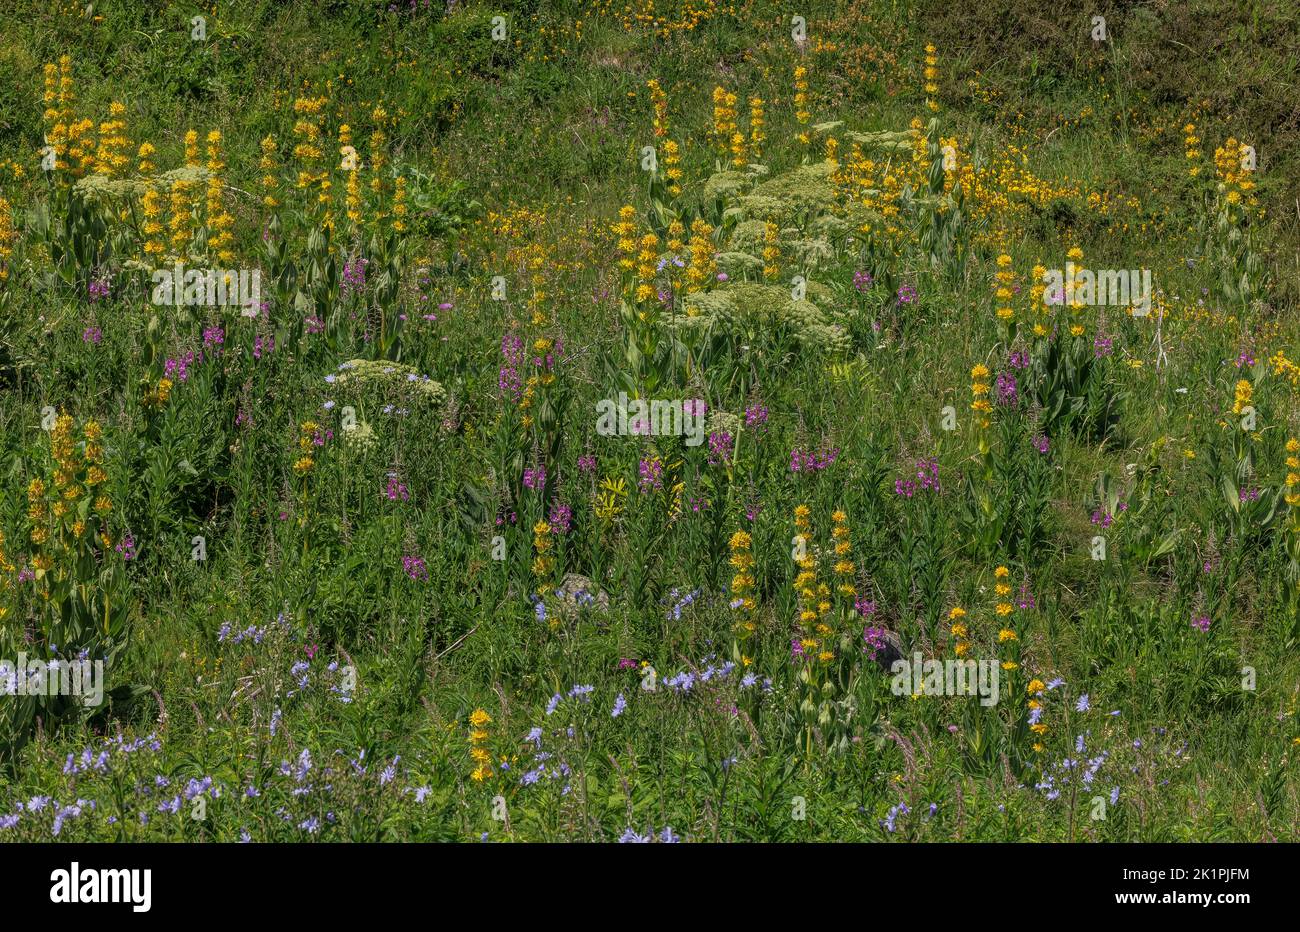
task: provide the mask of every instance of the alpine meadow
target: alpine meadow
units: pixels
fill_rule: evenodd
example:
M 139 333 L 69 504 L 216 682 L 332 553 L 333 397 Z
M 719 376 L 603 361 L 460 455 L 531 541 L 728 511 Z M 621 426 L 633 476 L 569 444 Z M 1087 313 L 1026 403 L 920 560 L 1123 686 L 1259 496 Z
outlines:
M 0 21 L 0 842 L 1300 842 L 1300 11 L 1291 0 L 404 0 L 1 0 Z

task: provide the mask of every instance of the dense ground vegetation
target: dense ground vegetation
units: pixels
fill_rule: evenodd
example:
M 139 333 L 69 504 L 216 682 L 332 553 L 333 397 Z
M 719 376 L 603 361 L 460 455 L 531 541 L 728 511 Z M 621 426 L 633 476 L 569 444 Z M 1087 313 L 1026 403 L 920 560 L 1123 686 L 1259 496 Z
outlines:
M 1300 617 L 1300 288 L 1296 10 L 1283 0 L 1087 4 L 606 0 L 571 2 L 7 2 L 0 51 L 0 686 L 0 744 L 0 840 L 28 840 L 1298 840 Z M 19 690 L 18 658 L 104 664 L 104 702 Z M 997 676 L 996 695 L 966 696 L 885 669 L 899 656 L 975 662 Z M 601 421 L 621 397 L 680 404 L 669 431 Z M 1088 284 L 1104 269 L 1150 273 L 1151 294 L 1098 297 Z M 255 272 L 255 299 L 218 302 L 215 291 Z M 186 270 L 211 270 L 215 290 L 172 288 Z

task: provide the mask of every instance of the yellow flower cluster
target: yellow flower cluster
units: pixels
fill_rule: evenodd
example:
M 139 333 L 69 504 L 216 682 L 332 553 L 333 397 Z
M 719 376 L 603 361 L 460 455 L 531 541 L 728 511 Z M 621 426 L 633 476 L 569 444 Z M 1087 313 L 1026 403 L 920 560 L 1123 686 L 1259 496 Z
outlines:
M 0 195 L 0 283 L 9 278 L 8 261 L 12 254 L 14 242 L 17 234 L 14 226 L 11 206 L 7 200 Z
M 1011 267 L 1012 261 L 1010 256 L 1004 253 L 998 256 L 996 261 L 998 270 L 995 275 L 996 283 L 995 295 L 997 302 L 996 314 L 999 319 L 1005 321 L 1011 321 L 1014 317 L 1014 311 L 1011 305 L 1013 294 L 1012 287 L 1015 282 L 1015 274 Z
M 652 232 L 647 232 L 640 238 L 637 256 L 637 268 L 638 282 L 635 293 L 636 299 L 640 301 L 649 301 L 657 296 L 657 292 L 654 282 L 657 271 L 656 265 L 659 255 L 659 240 L 657 235 Z
M 1300 387 L 1300 366 L 1289 360 L 1283 351 L 1279 350 L 1269 360 L 1273 375 L 1281 375 L 1288 380 L 1293 388 Z
M 26 170 L 20 162 L 10 159 L 0 158 L 0 174 L 6 173 L 10 175 L 11 179 L 16 182 L 25 178 L 27 174 Z
M 661 145 L 669 194 L 676 196 L 681 193 L 680 181 L 682 177 L 680 149 L 678 143 L 669 138 L 668 101 L 667 96 L 656 79 L 652 79 L 646 84 L 650 91 L 654 111 L 653 122 L 653 132 L 656 140 L 663 140 Z
M 548 297 L 548 284 L 547 275 L 562 271 L 562 265 L 556 256 L 548 252 L 548 246 L 540 242 L 535 242 L 528 245 L 525 249 L 511 252 L 511 256 L 528 270 L 530 291 L 527 304 L 530 311 L 530 324 L 535 327 L 541 327 L 549 322 L 545 303 Z
M 935 98 L 939 90 L 937 82 L 938 77 L 937 60 L 937 51 L 935 45 L 927 44 L 925 48 L 925 63 L 924 74 L 925 80 L 924 89 L 927 96 L 926 105 L 932 111 L 938 111 L 939 106 Z
M 269 209 L 274 209 L 280 206 L 280 202 L 276 197 L 279 187 L 277 156 L 277 144 L 273 135 L 268 135 L 261 140 L 259 147 L 261 154 L 258 167 L 262 174 L 259 180 L 263 193 L 262 204 Z
M 1094 200 L 1077 181 L 1055 184 L 1037 176 L 1030 169 L 1030 153 L 1027 146 L 1010 142 L 992 151 L 978 168 L 972 160 L 959 160 L 957 177 L 966 196 L 967 209 L 981 231 L 975 235 L 973 243 L 991 248 L 1001 245 L 1032 221 L 1033 214 L 1045 208 L 1055 199 L 1088 199 L 1089 210 L 1104 215 L 1108 209 L 1107 202 Z M 1129 206 L 1134 211 L 1139 206 L 1135 199 Z M 909 180 L 915 190 L 919 185 Z
M 753 572 L 755 561 L 752 552 L 752 540 L 749 534 L 738 530 L 729 539 L 730 564 L 735 570 L 731 583 L 730 590 L 732 605 L 738 614 L 737 628 L 746 635 L 753 633 L 756 627 L 753 619 L 756 606 L 753 597 L 755 582 Z
M 853 580 L 856 570 L 855 564 L 850 558 L 852 548 L 846 514 L 841 510 L 836 510 L 832 515 L 832 537 L 834 541 L 833 549 L 835 558 L 833 570 L 837 580 L 836 590 L 846 599 L 851 610 L 857 593 Z
M 329 209 L 331 184 L 327 171 L 322 164 L 324 132 L 322 126 L 324 108 L 328 101 L 325 96 L 315 97 L 298 97 L 294 102 L 295 123 L 293 127 L 293 134 L 296 141 L 292 153 L 299 164 L 296 183 L 298 189 L 310 192 L 314 187 L 318 191 L 315 203 L 322 208 L 321 225 L 327 228 L 332 226 L 332 217 Z
M 1196 134 L 1196 126 L 1190 122 L 1183 127 L 1185 150 L 1185 156 L 1189 163 L 1188 174 L 1194 178 L 1200 174 L 1200 165 L 1196 164 L 1203 154 L 1197 147 L 1202 140 Z
M 831 590 L 828 584 L 817 580 L 815 560 L 811 551 L 810 524 L 808 520 L 808 509 L 806 505 L 796 507 L 796 526 L 800 528 L 800 536 L 804 543 L 804 557 L 797 562 L 801 570 L 795 581 L 801 607 L 800 621 L 807 633 L 818 635 L 827 645 L 818 655 L 818 660 L 827 661 L 833 659 L 834 653 L 829 648 L 832 642 L 833 628 L 825 621 L 833 609 L 830 600 Z M 818 639 L 811 637 L 804 642 L 805 649 L 818 646 Z M 844 527 L 837 540 L 847 538 L 848 528 Z M 852 561 L 846 561 L 850 575 L 852 571 Z
M 1009 581 L 1009 570 L 1004 564 L 995 568 L 995 594 L 997 598 L 995 613 L 999 620 L 998 644 L 1017 643 L 1019 639 L 1011 618 L 1015 608 L 1010 599 L 1012 590 Z M 1014 658 L 1002 661 L 1001 668 L 1010 671 L 1018 668 L 1019 664 Z
M 1225 141 L 1223 146 L 1215 148 L 1214 159 L 1218 179 L 1220 196 L 1228 205 L 1237 206 L 1243 202 L 1252 207 L 1258 202 L 1252 192 L 1256 186 L 1251 177 L 1252 172 L 1245 167 L 1248 150 L 1247 146 L 1231 137 Z
M 972 400 L 971 409 L 981 416 L 978 422 L 980 427 L 985 429 L 989 426 L 990 420 L 988 416 L 992 410 L 992 405 L 988 398 L 991 386 L 988 380 L 990 376 L 990 370 L 982 363 L 972 368 L 971 373 L 972 382 L 971 386 Z
M 492 777 L 494 772 L 491 763 L 491 755 L 485 746 L 489 736 L 486 726 L 493 721 L 482 708 L 476 708 L 469 717 L 469 733 L 470 755 L 476 766 L 470 777 L 473 781 L 481 783 Z
M 126 137 L 125 107 L 122 103 L 115 101 L 110 104 L 109 111 L 110 119 L 100 123 L 98 130 L 98 143 L 93 164 L 95 172 L 108 177 L 118 174 L 128 165 L 130 160 L 127 154 L 130 148 L 130 140 Z
M 828 136 L 825 141 L 825 161 L 830 164 L 832 171 L 838 170 L 839 164 L 837 156 L 839 142 L 834 136 Z
M 756 96 L 749 99 L 749 113 L 750 135 L 749 139 L 750 157 L 756 161 L 761 159 L 762 144 L 766 141 L 764 100 Z
M 168 403 L 173 386 L 173 382 L 165 377 L 159 380 L 157 386 L 150 388 L 146 388 L 142 398 L 143 407 L 160 409 Z
M 65 55 L 61 57 L 58 66 L 49 63 L 44 66 L 44 120 L 47 125 L 46 139 L 55 152 L 55 170 L 68 171 L 79 178 L 94 162 L 93 140 L 90 135 L 94 125 L 90 119 L 77 120 L 74 105 L 76 101 L 71 70 L 71 58 Z
M 1245 379 L 1241 379 L 1235 384 L 1233 414 L 1240 414 L 1244 408 L 1250 405 L 1253 397 L 1253 388 L 1250 382 Z
M 634 237 L 636 227 L 634 221 L 636 210 L 632 205 L 625 205 L 619 209 L 619 221 L 611 225 L 611 231 L 617 238 L 616 244 L 619 257 L 618 266 L 626 271 L 632 271 L 637 265 L 633 257 L 637 247 Z
M 315 462 L 311 454 L 314 438 L 320 426 L 316 422 L 310 420 L 300 423 L 299 428 L 298 446 L 300 454 L 293 467 L 295 473 L 300 476 L 305 476 L 313 470 Z
M 537 594 L 544 595 L 551 588 L 547 578 L 554 566 L 554 557 L 550 554 L 553 544 L 550 525 L 544 521 L 538 521 L 534 526 L 533 530 L 534 536 L 533 543 L 535 555 L 532 565 L 532 571 L 538 582 Z
M 0 529 L 0 600 L 4 597 L 12 587 L 8 577 L 14 571 L 14 566 L 8 559 L 5 550 L 5 540 L 4 533 Z M 9 614 L 9 608 L 0 602 L 0 623 Z
M 1027 685 L 1026 690 L 1028 697 L 1028 707 L 1031 711 L 1042 708 L 1041 695 L 1046 688 L 1046 684 L 1038 678 L 1034 678 Z M 1046 723 L 1039 721 L 1030 726 L 1030 731 L 1040 738 L 1047 733 L 1048 727 Z M 1042 753 L 1046 748 L 1040 741 L 1033 744 L 1033 750 L 1038 753 Z
M 657 140 L 667 138 L 669 132 L 667 95 L 663 90 L 657 79 L 652 79 L 647 82 L 647 87 L 650 92 L 653 108 L 653 128 L 654 136 Z
M 346 172 L 345 195 L 346 212 L 350 222 L 356 227 L 362 226 L 363 220 L 360 175 L 360 168 L 353 143 L 351 127 L 345 123 L 339 127 L 338 136 L 340 154 L 344 159 L 344 168 Z
M 190 245 L 193 237 L 192 222 L 193 213 L 192 200 L 192 193 L 196 183 L 192 180 L 182 177 L 177 177 L 172 182 L 169 192 L 169 212 L 168 227 L 170 234 L 171 258 L 176 261 L 183 261 L 188 257 Z M 190 135 L 197 136 L 191 131 Z
M 142 197 L 141 208 L 144 220 L 142 228 L 145 239 L 143 249 L 146 258 L 161 257 L 165 247 L 159 236 L 164 232 L 164 227 L 160 219 L 162 212 L 162 199 L 156 187 L 152 184 L 148 184 Z
M 809 103 L 808 90 L 807 69 L 801 65 L 794 68 L 794 86 L 795 90 L 794 101 L 796 121 L 802 126 L 807 125 L 811 119 L 811 114 L 807 108 Z M 809 144 L 809 134 L 805 131 L 799 134 L 797 138 L 804 145 Z
M 697 292 L 716 278 L 716 250 L 712 239 L 713 227 L 698 216 L 691 224 L 691 235 L 688 246 L 690 257 L 686 275 L 688 292 Z
M 210 238 L 208 242 L 209 248 L 223 264 L 233 263 L 235 257 L 232 247 L 234 238 L 231 229 L 235 220 L 224 208 L 224 187 L 220 177 L 226 166 L 221 157 L 221 133 L 217 130 L 211 130 L 206 139 L 208 179 L 206 197 L 206 216 Z
M 294 157 L 304 164 L 304 169 L 309 171 L 322 157 L 323 153 L 321 146 L 322 129 L 320 124 L 322 111 L 328 99 L 324 97 L 306 97 L 295 99 L 293 107 L 297 120 L 292 130 L 298 141 L 293 150 Z M 304 187 L 312 182 L 309 177 L 305 183 L 300 179 L 299 187 Z
M 712 96 L 713 102 L 713 135 L 721 155 L 725 158 L 729 152 L 733 155 L 733 164 L 743 165 L 744 137 L 738 132 L 737 117 L 737 95 L 729 92 L 720 86 L 715 86 Z
M 999 601 L 995 609 L 996 615 L 1000 618 L 1004 618 L 1013 613 L 1014 607 L 1008 600 L 1012 591 L 1010 585 L 1007 581 L 1009 577 L 1009 569 L 1004 565 L 999 565 L 995 570 L 995 593 Z M 1009 640 L 1000 634 L 999 641 Z M 1013 631 L 1010 639 L 1015 639 Z
M 680 183 L 683 174 L 680 164 L 681 159 L 679 146 L 676 141 L 669 139 L 664 142 L 663 147 L 664 156 L 665 176 L 668 182 L 668 192 L 674 196 L 680 195 L 682 191 Z
M 779 228 L 775 222 L 765 221 L 764 245 L 761 256 L 764 263 L 763 274 L 768 280 L 776 278 L 779 274 L 779 261 L 781 253 L 779 246 Z
M 960 657 L 967 653 L 970 647 L 968 625 L 963 619 L 967 616 L 967 612 L 959 606 L 954 606 L 950 611 L 948 617 L 950 634 L 955 638 L 954 649 L 955 654 Z
M 102 429 L 96 421 L 88 419 L 83 426 L 81 444 L 76 441 L 74 419 L 64 413 L 58 417 L 50 434 L 50 451 L 54 466 L 48 484 L 42 477 L 33 478 L 27 487 L 29 538 L 35 550 L 32 560 L 33 566 L 42 573 L 50 570 L 54 563 L 53 554 L 60 551 L 80 553 L 84 545 L 94 542 L 87 534 L 92 511 L 102 519 L 112 511 L 112 503 L 108 496 L 96 493 L 96 487 L 106 483 Z
M 375 127 L 368 141 L 371 176 L 370 187 L 377 199 L 382 199 L 384 188 L 382 169 L 386 162 L 387 137 L 384 127 L 389 115 L 383 107 L 376 107 L 372 112 L 371 117 Z M 372 221 L 377 225 L 384 216 L 382 210 L 376 210 Z
M 816 588 L 816 564 L 811 552 L 811 535 L 810 508 L 805 504 L 800 504 L 794 510 L 794 521 L 797 532 L 794 543 L 802 550 L 802 555 L 796 559 L 796 565 L 801 569 L 794 583 L 801 609 L 800 618 L 801 625 L 810 630 L 819 617 L 815 609 L 817 593 Z
M 56 157 L 61 157 L 64 153 L 60 146 L 67 131 L 61 107 L 56 105 L 60 103 L 59 98 L 60 73 L 59 66 L 52 63 L 46 63 L 43 68 L 44 89 L 43 94 L 43 120 L 46 125 L 46 141 L 55 148 Z M 70 70 L 70 58 L 64 55 L 60 63 Z M 56 161 L 56 168 L 63 169 L 67 166 Z M 71 86 L 70 73 L 68 77 L 69 90 Z M 58 133 L 53 132 L 57 127 Z
M 1073 298 L 1070 304 L 1070 310 L 1075 311 L 1084 306 L 1082 289 L 1077 287 L 1085 270 L 1080 267 L 1075 273 L 1075 283 L 1063 283 L 1066 288 L 1073 290 Z M 1080 247 L 1076 246 L 1067 251 L 1067 259 L 1077 264 L 1082 262 L 1084 254 Z M 1081 324 L 1073 324 L 1068 328 L 1071 335 L 1077 337 L 1082 336 L 1086 330 Z
M 719 8 L 718 0 L 696 0 L 680 5 L 674 13 L 664 9 L 663 5 L 656 7 L 656 0 L 629 0 L 622 5 L 620 22 L 625 32 L 629 32 L 638 26 L 662 39 L 669 39 L 675 34 L 690 32 L 720 13 L 728 11 L 735 16 L 735 8 L 729 4 Z M 597 0 L 592 9 L 596 15 L 620 15 L 613 12 L 611 0 Z
M 407 179 L 403 177 L 398 177 L 395 182 L 392 206 L 393 219 L 392 226 L 393 231 L 399 233 L 405 232 L 406 228 L 405 217 L 408 211 L 406 203 L 407 191 Z
M 907 232 L 902 220 L 900 200 L 904 187 L 911 185 L 915 191 L 927 182 L 919 158 L 915 153 L 912 160 L 899 163 L 886 161 L 877 163 L 865 156 L 860 145 L 855 143 L 851 148 L 847 162 L 832 176 L 835 182 L 851 200 L 861 204 L 884 219 L 883 233 L 890 241 L 896 241 Z M 864 223 L 858 230 L 864 234 L 873 232 L 871 225 Z
M 679 219 L 674 218 L 668 227 L 667 231 L 668 239 L 667 246 L 669 251 L 673 253 L 678 254 L 685 250 L 685 242 L 683 238 L 685 235 L 685 228 Z
M 1287 457 L 1285 462 L 1287 467 L 1285 501 L 1292 510 L 1293 515 L 1297 515 L 1296 509 L 1300 509 L 1300 441 L 1293 437 L 1288 439 L 1286 446 Z

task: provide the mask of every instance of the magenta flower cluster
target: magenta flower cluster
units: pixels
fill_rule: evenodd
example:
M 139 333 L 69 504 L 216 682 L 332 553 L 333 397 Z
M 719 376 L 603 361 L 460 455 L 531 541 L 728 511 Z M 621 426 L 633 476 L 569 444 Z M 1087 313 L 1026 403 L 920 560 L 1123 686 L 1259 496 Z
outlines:
M 795 448 L 791 451 L 790 466 L 790 471 L 794 473 L 819 471 L 825 469 L 834 463 L 838 457 L 839 452 L 838 448 L 831 449 L 829 452 L 816 454 Z

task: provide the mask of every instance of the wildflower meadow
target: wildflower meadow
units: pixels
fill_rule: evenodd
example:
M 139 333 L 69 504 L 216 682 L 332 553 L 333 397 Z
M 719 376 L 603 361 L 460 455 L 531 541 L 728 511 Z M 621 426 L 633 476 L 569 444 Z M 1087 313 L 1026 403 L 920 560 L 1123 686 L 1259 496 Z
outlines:
M 1300 12 L 1285 0 L 982 4 L 933 0 L 355 0 L 5 1 L 0 35 L 0 842 L 1292 842 L 1300 840 L 1300 157 L 1294 100 Z

